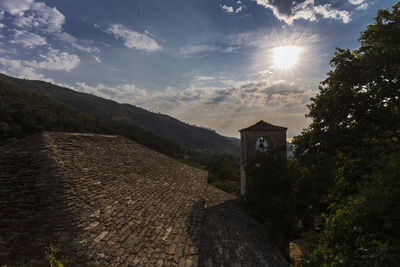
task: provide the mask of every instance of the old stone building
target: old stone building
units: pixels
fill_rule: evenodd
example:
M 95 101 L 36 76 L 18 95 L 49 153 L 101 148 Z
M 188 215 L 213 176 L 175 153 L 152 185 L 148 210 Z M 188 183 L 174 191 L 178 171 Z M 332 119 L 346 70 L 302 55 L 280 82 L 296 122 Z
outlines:
M 107 135 L 72 133 L 56 133 L 48 132 L 32 136 L 0 148 L 0 266 L 46 266 L 45 249 L 52 243 L 59 248 L 69 266 L 288 266 L 276 248 L 269 240 L 268 233 L 262 224 L 248 217 L 240 204 L 240 199 L 207 184 L 207 173 L 174 160 L 123 137 Z
M 241 177 L 241 194 L 244 195 L 246 194 L 246 181 L 247 183 L 245 168 L 246 170 L 246 164 L 255 158 L 257 150 L 267 151 L 273 149 L 279 151 L 280 157 L 285 158 L 287 157 L 286 140 L 286 132 L 287 128 L 270 124 L 261 120 L 255 124 L 246 128 L 239 130 L 240 134 L 241 146 L 240 171 Z

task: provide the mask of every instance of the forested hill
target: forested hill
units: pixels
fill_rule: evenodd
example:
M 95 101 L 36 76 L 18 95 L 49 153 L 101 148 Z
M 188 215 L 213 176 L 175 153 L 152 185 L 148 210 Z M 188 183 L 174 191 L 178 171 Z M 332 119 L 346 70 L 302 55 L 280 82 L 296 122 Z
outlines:
M 29 135 L 46 131 L 79 132 L 87 132 L 122 135 L 131 139 L 143 145 L 177 159 L 181 159 L 189 154 L 190 160 L 199 161 L 195 156 L 194 151 L 189 151 L 184 147 L 171 140 L 153 133 L 137 125 L 127 125 L 122 122 L 108 122 L 98 119 L 93 116 L 84 113 L 47 96 L 42 95 L 0 79 L 0 145 Z
M 78 110 L 102 120 L 123 122 L 127 124 L 133 124 L 141 126 L 153 132 L 177 142 L 183 145 L 198 149 L 206 149 L 213 152 L 238 155 L 240 147 L 237 143 L 224 136 L 218 134 L 212 130 L 187 124 L 167 115 L 151 112 L 136 106 L 128 104 L 123 104 L 89 94 L 78 92 L 68 88 L 58 86 L 47 82 L 23 79 L 19 79 L 0 74 L 0 80 L 5 80 L 22 87 L 50 97 L 75 108 Z

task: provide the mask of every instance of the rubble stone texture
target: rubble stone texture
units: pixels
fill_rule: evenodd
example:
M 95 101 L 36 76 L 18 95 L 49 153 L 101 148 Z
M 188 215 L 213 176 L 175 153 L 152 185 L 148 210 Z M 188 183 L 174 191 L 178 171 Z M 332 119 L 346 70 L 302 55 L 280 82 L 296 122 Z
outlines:
M 207 185 L 207 173 L 183 164 L 122 137 L 105 135 L 69 133 L 47 133 L 31 136 L 20 141 L 0 148 L 0 265 L 15 266 L 45 266 L 45 247 L 52 243 L 61 249 L 62 255 L 68 259 L 68 266 L 277 266 L 286 265 L 268 239 L 262 226 L 246 216 L 240 205 L 240 201 L 233 196 Z

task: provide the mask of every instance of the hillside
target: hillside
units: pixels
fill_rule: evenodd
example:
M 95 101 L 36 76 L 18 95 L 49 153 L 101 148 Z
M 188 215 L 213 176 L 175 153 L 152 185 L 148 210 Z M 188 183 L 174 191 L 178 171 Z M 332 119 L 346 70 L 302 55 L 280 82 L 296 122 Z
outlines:
M 195 126 L 189 125 L 167 115 L 151 112 L 136 106 L 128 104 L 123 104 L 89 94 L 78 92 L 68 88 L 58 86 L 47 82 L 19 79 L 0 74 L 0 80 L 6 80 L 22 87 L 53 98 L 63 103 L 71 106 L 87 114 L 102 120 L 123 122 L 127 124 L 132 124 L 141 126 L 155 133 L 177 142 L 183 145 L 198 149 L 206 149 L 213 152 L 238 155 L 240 149 L 238 144 L 229 138 L 222 136 L 211 130 Z
M 176 143 L 168 139 L 153 133 L 136 125 L 127 125 L 121 122 L 108 122 L 82 112 L 47 96 L 42 95 L 0 79 L 0 145 L 13 140 L 22 138 L 26 136 L 44 131 L 63 131 L 88 132 L 123 135 L 139 143 L 165 154 L 179 159 L 183 158 L 187 149 Z

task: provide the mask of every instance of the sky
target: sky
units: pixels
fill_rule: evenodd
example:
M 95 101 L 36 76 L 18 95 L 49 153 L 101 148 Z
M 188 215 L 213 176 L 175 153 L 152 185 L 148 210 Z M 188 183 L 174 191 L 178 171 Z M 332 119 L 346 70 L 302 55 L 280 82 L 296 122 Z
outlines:
M 294 0 L 113 0 L 0 0 L 0 72 L 14 77 L 43 80 L 120 102 L 132 104 L 153 111 L 167 114 L 188 123 L 214 129 L 220 134 L 239 137 L 239 130 L 262 120 L 276 125 L 288 127 L 287 136 L 292 137 L 299 134 L 310 122 L 305 116 L 310 98 L 318 93 L 318 84 L 326 78 L 330 69 L 329 62 L 337 47 L 353 49 L 357 48 L 360 32 L 373 22 L 378 9 L 391 7 L 397 1 L 389 0 Z

